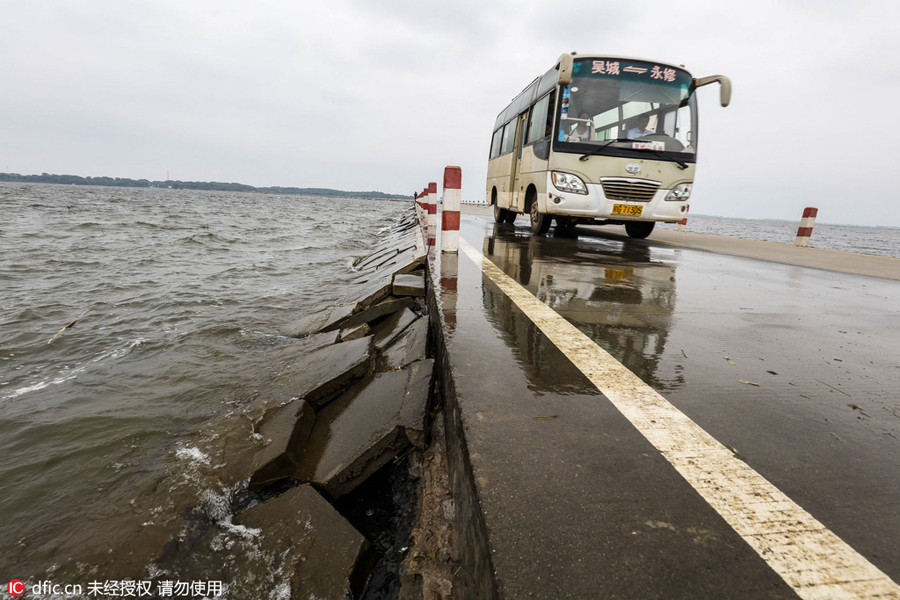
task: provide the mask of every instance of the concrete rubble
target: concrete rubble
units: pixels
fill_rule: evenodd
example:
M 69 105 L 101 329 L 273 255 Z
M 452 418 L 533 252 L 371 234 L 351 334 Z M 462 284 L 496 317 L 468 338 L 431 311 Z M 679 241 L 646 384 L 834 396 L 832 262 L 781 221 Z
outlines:
M 224 506 L 204 506 L 211 523 L 205 523 L 197 538 L 163 555 L 156 563 L 157 572 L 169 578 L 185 581 L 219 580 L 227 584 L 228 598 L 359 598 L 375 560 L 372 547 L 368 540 L 355 528 L 311 485 L 299 485 L 276 496 L 231 515 Z M 233 573 L 255 573 L 257 578 L 234 578 Z
M 289 580 L 293 596 L 338 598 L 358 596 L 374 563 L 368 543 L 330 503 L 353 491 L 360 484 L 411 446 L 422 450 L 427 446 L 433 391 L 434 360 L 427 358 L 428 317 L 424 315 L 426 248 L 412 211 L 368 256 L 357 262 L 353 291 L 336 304 L 286 325 L 284 333 L 299 340 L 285 346 L 279 370 L 239 412 L 247 420 L 253 442 L 231 443 L 232 455 L 223 457 L 233 472 L 224 480 L 234 482 L 249 481 L 249 493 L 261 498 L 275 496 L 234 513 L 223 530 L 221 523 L 207 528 L 196 548 L 216 547 L 215 536 L 228 534 L 235 525 L 249 529 L 264 555 L 279 557 L 283 580 Z M 183 577 L 205 553 L 192 552 L 159 564 L 168 572 Z
M 370 475 L 386 464 L 411 443 L 420 447 L 424 445 L 424 429 L 433 368 L 433 359 L 414 362 L 408 369 L 379 374 L 355 386 L 318 413 L 306 450 L 294 475 L 298 481 L 311 481 L 335 499 L 350 492 Z

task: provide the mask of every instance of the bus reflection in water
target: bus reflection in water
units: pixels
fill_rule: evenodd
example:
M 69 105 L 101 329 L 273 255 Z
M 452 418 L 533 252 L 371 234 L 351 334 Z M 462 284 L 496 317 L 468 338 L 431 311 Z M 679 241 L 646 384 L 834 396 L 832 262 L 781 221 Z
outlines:
M 489 158 L 485 201 L 493 206 L 495 222 L 512 222 L 520 212 L 529 215 L 533 233 L 545 234 L 554 219 L 558 228 L 569 229 L 578 224 L 623 224 L 631 237 L 642 238 L 650 234 L 656 221 L 676 223 L 687 216 L 697 157 L 697 121 L 696 89 L 717 81 L 720 85 L 720 104 L 728 106 L 732 89 L 728 78 L 720 75 L 696 79 L 682 67 L 665 63 L 621 57 L 572 54 L 562 55 L 556 65 L 525 88 L 498 116 L 495 122 Z
M 659 372 L 673 320 L 676 299 L 675 266 L 649 258 L 649 248 L 617 242 L 600 244 L 589 241 L 536 236 L 518 236 L 506 227 L 495 225 L 494 235 L 485 239 L 483 253 L 496 265 L 624 364 L 643 380 L 656 389 L 677 389 L 683 382 L 677 370 L 664 374 Z M 514 308 L 504 294 L 491 286 L 485 286 L 483 300 L 489 317 L 508 339 L 508 344 L 515 349 L 531 384 L 541 389 L 558 393 L 594 393 L 596 389 L 589 383 L 547 358 L 556 354 L 550 343 L 526 316 Z

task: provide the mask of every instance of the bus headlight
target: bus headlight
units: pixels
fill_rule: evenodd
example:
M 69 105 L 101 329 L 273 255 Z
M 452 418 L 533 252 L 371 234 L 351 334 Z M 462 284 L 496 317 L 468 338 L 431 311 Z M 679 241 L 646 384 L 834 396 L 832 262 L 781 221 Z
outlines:
M 582 194 L 587 194 L 587 189 L 583 181 L 578 176 L 571 174 L 553 171 L 551 175 L 553 185 L 559 190 L 563 192 Z
M 667 201 L 685 201 L 689 199 L 692 189 L 692 183 L 682 183 L 675 186 L 668 194 L 665 199 Z

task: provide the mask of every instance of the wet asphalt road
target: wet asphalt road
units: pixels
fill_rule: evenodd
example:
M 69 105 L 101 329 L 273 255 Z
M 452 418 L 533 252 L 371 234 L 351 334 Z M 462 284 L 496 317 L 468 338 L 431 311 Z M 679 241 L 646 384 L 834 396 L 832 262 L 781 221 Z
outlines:
M 489 218 L 464 216 L 461 236 L 530 292 L 560 314 L 896 582 L 900 572 L 900 282 L 713 253 L 627 237 L 597 229 L 579 228 L 577 235 L 532 236 L 522 216 L 518 225 L 495 225 Z M 581 492 L 561 494 L 558 502 L 576 512 L 581 498 L 598 498 L 598 507 L 578 525 L 565 525 L 560 531 L 616 546 L 615 535 L 629 536 L 612 555 L 598 547 L 600 558 L 577 557 L 583 568 L 597 570 L 595 588 L 627 597 L 637 592 L 652 597 L 687 595 L 712 596 L 730 588 L 733 597 L 792 596 L 756 557 L 738 557 L 741 544 L 707 510 L 672 474 L 597 397 L 598 392 L 461 254 L 458 260 L 459 294 L 452 300 L 455 346 L 468 357 L 460 374 L 481 379 L 485 392 L 469 431 L 476 480 L 483 477 L 482 502 L 501 554 L 510 553 L 510 566 L 526 559 L 500 529 L 526 528 L 527 503 L 499 497 L 518 485 L 542 496 L 573 485 L 571 469 L 594 460 L 594 481 Z M 560 593 L 564 584 L 530 584 L 519 589 L 503 575 L 507 557 L 494 555 L 501 595 L 515 596 L 519 591 Z M 542 459 L 557 466 L 514 482 L 503 469 Z M 561 552 L 590 553 L 591 541 L 564 543 L 533 562 L 546 563 Z M 665 578 L 645 574 L 626 584 L 622 569 L 661 567 Z M 495 439 L 527 407 L 522 436 Z M 629 507 L 622 513 L 602 507 L 602 491 L 614 485 L 618 491 L 610 503 Z M 543 439 L 540 428 L 571 418 L 568 430 Z M 515 449 L 522 443 L 567 448 L 567 452 Z M 552 580 L 578 577 L 557 565 L 545 577 Z M 699 531 L 708 538 L 698 559 L 681 543 L 696 548 Z M 509 392 L 514 379 L 521 379 L 527 391 Z M 630 520 L 648 530 L 642 543 Z M 681 567 L 689 582 L 671 582 Z M 654 530 L 682 532 L 667 540 Z M 618 576 L 598 574 L 615 563 Z M 504 392 L 521 405 L 513 408 L 503 401 Z M 556 509 L 543 516 L 551 529 Z M 546 541 L 537 533 L 532 548 Z M 554 481 L 541 492 L 542 478 Z M 499 374 L 502 383 L 484 383 Z

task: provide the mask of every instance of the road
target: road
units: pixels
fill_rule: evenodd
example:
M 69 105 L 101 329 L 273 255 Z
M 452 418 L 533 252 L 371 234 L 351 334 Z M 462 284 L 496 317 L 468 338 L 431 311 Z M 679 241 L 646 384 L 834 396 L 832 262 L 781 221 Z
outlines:
M 818 262 L 821 253 L 799 254 L 783 263 L 752 258 L 754 243 L 725 255 L 683 238 L 631 240 L 613 228 L 578 228 L 578 236 L 532 236 L 526 224 L 496 225 L 486 216 L 467 214 L 462 219 L 460 255 L 438 258 L 446 347 L 500 597 L 823 597 L 900 597 L 900 459 L 900 281 L 857 273 L 891 271 L 900 261 L 864 257 Z

